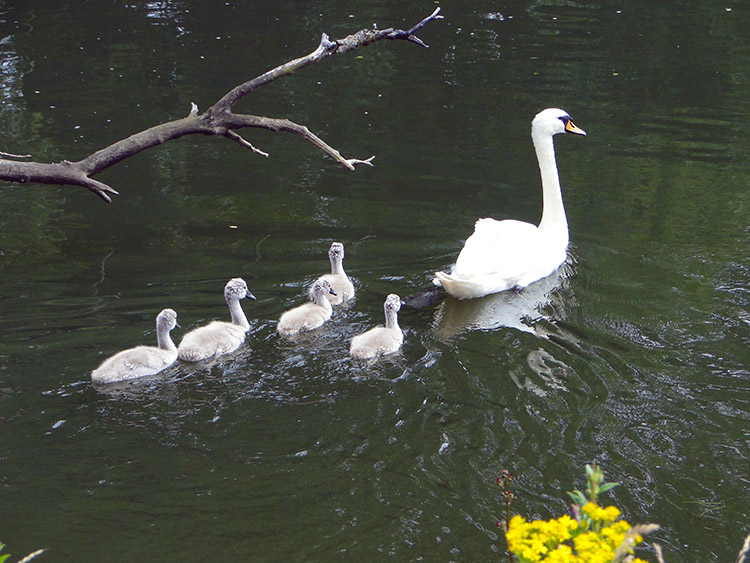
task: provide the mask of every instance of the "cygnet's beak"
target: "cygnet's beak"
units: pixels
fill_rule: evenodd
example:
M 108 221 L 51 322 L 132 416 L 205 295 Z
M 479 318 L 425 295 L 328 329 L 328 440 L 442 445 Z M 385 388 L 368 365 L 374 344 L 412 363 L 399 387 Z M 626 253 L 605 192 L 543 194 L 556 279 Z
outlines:
M 256 300 L 256 297 L 248 290 L 246 293 L 245 297 L 252 300 Z
M 337 295 L 335 291 L 334 292 L 333 288 L 330 288 L 329 291 L 329 293 L 335 296 Z

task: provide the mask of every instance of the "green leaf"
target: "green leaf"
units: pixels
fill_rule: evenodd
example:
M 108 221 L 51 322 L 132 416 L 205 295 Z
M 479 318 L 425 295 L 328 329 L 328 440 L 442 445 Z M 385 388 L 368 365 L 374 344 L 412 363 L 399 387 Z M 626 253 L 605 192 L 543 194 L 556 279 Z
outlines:
M 567 493 L 571 497 L 575 504 L 582 506 L 587 503 L 587 498 L 581 491 L 576 490 Z
M 611 483 L 606 483 L 604 484 L 599 488 L 599 492 L 602 493 L 606 492 L 619 485 L 619 483 L 613 482 Z

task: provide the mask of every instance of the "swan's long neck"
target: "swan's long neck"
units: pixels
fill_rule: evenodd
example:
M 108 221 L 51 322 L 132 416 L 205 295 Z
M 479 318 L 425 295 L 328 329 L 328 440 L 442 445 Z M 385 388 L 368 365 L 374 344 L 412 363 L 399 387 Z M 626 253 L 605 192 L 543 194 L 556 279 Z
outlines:
M 532 137 L 538 160 L 541 175 L 543 195 L 543 211 L 539 230 L 552 233 L 559 237 L 564 237 L 567 245 L 568 237 L 568 228 L 555 156 L 553 137 L 548 134 L 533 132 Z
M 170 336 L 170 328 L 166 325 L 158 325 L 157 328 L 157 344 L 160 349 L 172 351 L 176 351 L 176 347 Z
M 339 275 L 346 276 L 345 272 L 343 268 L 343 258 L 340 256 L 332 256 L 330 260 L 331 264 L 331 271 L 332 275 Z
M 231 323 L 242 327 L 247 331 L 250 327 L 250 326 L 246 316 L 240 304 L 239 299 L 228 299 L 227 302 L 230 311 L 231 319 Z
M 400 330 L 400 328 L 398 324 L 398 320 L 397 311 L 387 308 L 385 310 L 385 327 L 389 329 L 393 329 Z

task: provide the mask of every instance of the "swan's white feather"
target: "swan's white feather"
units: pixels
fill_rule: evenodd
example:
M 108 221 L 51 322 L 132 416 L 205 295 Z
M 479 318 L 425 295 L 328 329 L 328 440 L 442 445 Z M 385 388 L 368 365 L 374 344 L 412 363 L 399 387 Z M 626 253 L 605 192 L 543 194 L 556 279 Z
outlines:
M 197 328 L 184 336 L 179 345 L 179 356 L 181 360 L 193 362 L 199 361 L 230 353 L 238 349 L 245 342 L 246 328 L 229 322 L 219 321 L 214 321 L 205 326 Z
M 383 355 L 393 354 L 401 348 L 404 339 L 403 333 L 398 324 L 398 312 L 401 306 L 401 300 L 397 294 L 389 294 L 384 302 L 385 327 L 375 327 L 353 338 L 350 345 L 350 356 L 356 360 L 364 360 L 376 358 Z
M 330 301 L 332 305 L 339 305 L 353 297 L 355 293 L 355 290 L 353 284 L 346 274 L 326 274 L 319 277 L 318 280 L 323 280 L 327 281 L 335 293 L 335 295 L 329 293 L 325 297 Z
M 97 369 L 92 372 L 92 382 L 96 384 L 104 384 L 133 379 L 156 374 L 168 367 L 177 359 L 177 350 L 163 350 L 159 348 L 150 346 L 138 346 L 118 353 L 104 361 Z
M 327 299 L 327 295 L 336 295 L 328 282 L 323 279 L 318 279 L 314 283 L 309 293 L 312 302 L 306 303 L 285 312 L 281 316 L 277 324 L 278 333 L 285 336 L 293 335 L 302 332 L 313 330 L 323 325 L 332 315 L 332 303 Z
M 119 352 L 105 360 L 101 365 L 92 372 L 91 376 L 93 384 L 107 384 L 157 374 L 175 362 L 177 358 L 177 349 L 170 337 L 170 332 L 177 326 L 177 315 L 173 309 L 163 309 L 156 318 L 156 326 L 158 347 L 148 346 L 139 346 Z
M 225 300 L 229 308 L 232 322 L 214 321 L 205 326 L 194 329 L 183 337 L 178 348 L 178 356 L 182 361 L 195 362 L 212 358 L 236 351 L 244 342 L 246 333 L 250 327 L 248 320 L 240 304 L 240 300 L 245 298 L 256 299 L 248 289 L 245 281 L 241 278 L 234 278 L 228 281 L 224 290 Z
M 362 334 L 356 336 L 352 339 L 350 347 L 350 354 L 353 359 L 368 359 L 383 355 L 391 354 L 399 350 L 403 342 L 403 333 L 399 330 L 382 327 L 375 327 Z
M 433 282 L 442 287 L 450 294 L 459 298 L 475 298 L 515 288 L 522 288 L 553 273 L 565 261 L 568 242 L 568 230 L 554 155 L 553 134 L 568 132 L 585 135 L 583 131 L 575 127 L 565 111 L 551 108 L 538 113 L 532 124 L 532 136 L 541 171 L 544 202 L 542 220 L 539 226 L 511 219 L 499 221 L 489 218 L 478 219 L 475 224 L 474 232 L 466 241 L 451 272 L 436 272 Z

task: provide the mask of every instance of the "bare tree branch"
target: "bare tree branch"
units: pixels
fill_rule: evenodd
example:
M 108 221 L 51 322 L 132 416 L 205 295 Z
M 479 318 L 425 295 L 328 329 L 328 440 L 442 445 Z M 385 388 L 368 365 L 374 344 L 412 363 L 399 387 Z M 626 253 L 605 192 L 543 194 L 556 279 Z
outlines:
M 238 142 L 242 146 L 249 149 L 253 152 L 267 158 L 269 154 L 256 148 L 250 143 L 243 138 L 233 130 L 228 130 L 225 135 L 227 137 Z
M 263 129 L 274 132 L 287 132 L 295 134 L 304 138 L 349 170 L 354 170 L 356 164 L 366 164 L 372 166 L 371 161 L 375 156 L 365 160 L 351 159 L 346 159 L 336 150 L 310 131 L 306 126 L 297 124 L 287 119 L 282 119 L 262 117 L 251 115 L 236 114 L 230 113 L 227 120 L 231 129 L 247 127 Z
M 268 153 L 256 148 L 234 130 L 245 128 L 259 128 L 274 132 L 288 132 L 302 137 L 350 171 L 359 165 L 372 166 L 373 155 L 367 159 L 345 158 L 336 150 L 310 131 L 306 126 L 297 124 L 290 120 L 232 113 L 235 104 L 250 93 L 267 84 L 336 54 L 340 54 L 384 40 L 404 40 L 428 47 L 414 34 L 432 20 L 441 19 L 439 7 L 434 12 L 409 30 L 379 29 L 362 30 L 339 40 L 332 40 L 324 33 L 317 48 L 308 55 L 288 62 L 234 88 L 203 113 L 199 113 L 197 105 L 193 102 L 189 114 L 184 118 L 157 125 L 116 142 L 76 162 L 63 161 L 56 163 L 22 162 L 7 159 L 24 157 L 0 152 L 0 180 L 14 182 L 71 185 L 85 187 L 109 203 L 118 192 L 109 186 L 91 177 L 127 158 L 150 148 L 184 136 L 194 134 L 223 136 L 262 156 L 269 157 Z

